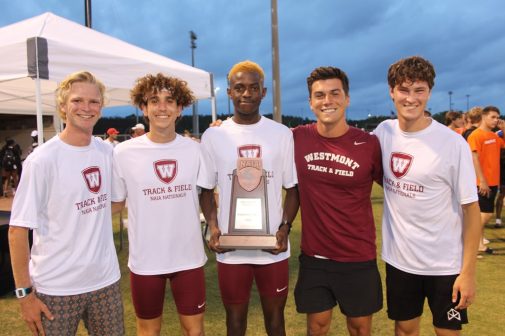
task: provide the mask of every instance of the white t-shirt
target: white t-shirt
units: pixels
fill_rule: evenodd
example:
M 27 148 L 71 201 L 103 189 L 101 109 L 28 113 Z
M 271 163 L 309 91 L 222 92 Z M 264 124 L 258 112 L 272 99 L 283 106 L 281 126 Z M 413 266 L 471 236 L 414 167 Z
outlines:
M 204 250 L 200 224 L 198 194 L 196 183 L 201 159 L 200 145 L 196 141 L 177 135 L 173 142 L 162 144 L 152 142 L 144 135 L 121 143 L 114 150 L 113 196 L 111 200 L 117 202 L 127 199 L 128 206 L 129 267 L 132 272 L 142 275 L 162 274 L 197 268 L 203 266 L 207 259 Z
M 478 200 L 477 191 L 475 187 L 475 174 L 470 149 L 463 137 L 433 120 L 427 128 L 417 132 L 404 132 L 399 129 L 398 120 L 388 120 L 381 123 L 374 132 L 381 143 L 384 172 L 384 205 L 382 231 L 382 256 L 384 261 L 405 272 L 422 275 L 454 275 L 460 272 L 462 260 L 462 239 L 463 219 L 461 206 Z
M 112 232 L 110 199 L 112 160 L 112 148 L 98 138 L 93 138 L 89 146 L 81 147 L 68 145 L 55 136 L 27 157 L 24 164 L 22 178 L 17 191 L 12 210 L 10 225 L 34 229 L 33 242 L 29 267 L 33 284 L 38 292 L 49 295 L 72 295 L 85 293 L 103 288 L 119 280 L 120 272 Z
M 219 189 L 219 206 L 218 223 L 222 234 L 227 233 L 230 209 L 232 178 L 233 170 L 237 168 L 237 160 L 240 155 L 246 157 L 261 157 L 263 164 L 263 168 L 267 173 L 267 191 L 270 234 L 275 234 L 281 222 L 283 210 L 282 203 L 282 187 L 287 188 L 294 187 L 297 183 L 296 172 L 293 155 L 293 138 L 291 130 L 281 124 L 261 116 L 260 121 L 252 125 L 243 125 L 235 123 L 232 119 L 225 120 L 220 127 L 212 127 L 206 130 L 202 137 L 201 145 L 205 160 L 198 179 L 198 185 L 207 189 L 212 189 L 217 185 Z M 289 247 L 288 250 L 276 256 L 260 250 L 238 250 L 217 255 L 217 260 L 224 263 L 235 264 L 249 263 L 254 264 L 267 264 L 283 260 L 290 256 Z

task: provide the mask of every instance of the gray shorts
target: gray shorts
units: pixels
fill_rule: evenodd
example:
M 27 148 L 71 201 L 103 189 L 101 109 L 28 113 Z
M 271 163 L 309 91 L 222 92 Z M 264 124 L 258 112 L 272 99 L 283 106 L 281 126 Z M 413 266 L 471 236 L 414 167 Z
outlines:
M 339 304 L 342 313 L 348 317 L 354 317 L 369 316 L 383 308 L 383 300 L 381 279 L 377 266 L 376 260 L 361 262 L 339 262 L 327 259 L 321 259 L 301 254 L 299 258 L 300 262 L 299 274 L 295 290 L 295 300 L 298 313 L 316 313 L 329 310 Z
M 123 316 L 123 307 L 119 282 L 95 291 L 82 294 L 65 296 L 55 296 L 36 293 L 37 297 L 46 305 L 55 318 L 51 322 L 42 313 L 42 322 L 44 330 L 47 336 L 72 336 L 76 335 L 77 330 L 80 320 L 82 319 L 88 331 L 89 335 L 100 336 L 121 336 L 125 334 Z

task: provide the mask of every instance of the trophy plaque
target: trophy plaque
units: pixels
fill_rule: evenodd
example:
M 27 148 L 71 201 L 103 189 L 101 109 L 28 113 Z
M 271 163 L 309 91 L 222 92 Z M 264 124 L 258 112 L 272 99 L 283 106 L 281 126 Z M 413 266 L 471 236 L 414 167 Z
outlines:
M 229 222 L 228 233 L 220 236 L 219 242 L 221 248 L 249 250 L 262 249 L 275 249 L 277 242 L 276 236 L 269 234 L 268 208 L 267 195 L 266 174 L 262 166 L 262 162 L 261 158 L 239 158 L 237 161 L 237 168 L 233 171 Z

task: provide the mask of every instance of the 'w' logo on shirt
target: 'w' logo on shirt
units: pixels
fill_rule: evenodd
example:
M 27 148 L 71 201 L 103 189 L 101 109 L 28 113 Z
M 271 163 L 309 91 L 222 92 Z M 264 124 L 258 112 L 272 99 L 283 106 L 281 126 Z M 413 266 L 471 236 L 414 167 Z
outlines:
M 250 158 L 261 158 L 261 146 L 259 145 L 254 145 L 250 144 L 252 145 L 245 145 L 238 147 L 238 155 L 239 157 Z
M 391 154 L 390 163 L 390 168 L 392 172 L 397 178 L 401 178 L 406 175 L 410 168 L 413 160 L 413 158 L 411 155 L 404 153 L 394 152 Z
M 97 193 L 100 191 L 101 185 L 101 175 L 99 167 L 94 166 L 85 169 L 82 171 L 82 175 L 84 178 L 86 184 L 89 191 L 93 193 Z
M 164 183 L 168 184 L 172 182 L 176 176 L 177 174 L 177 161 L 175 160 L 169 160 L 165 159 L 163 160 L 159 160 L 155 162 L 154 163 L 154 170 L 157 177 Z

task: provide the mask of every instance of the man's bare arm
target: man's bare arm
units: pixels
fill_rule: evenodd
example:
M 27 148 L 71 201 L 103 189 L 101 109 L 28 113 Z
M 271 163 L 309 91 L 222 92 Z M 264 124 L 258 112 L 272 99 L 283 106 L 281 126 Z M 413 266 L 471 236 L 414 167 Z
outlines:
M 126 201 L 123 201 L 119 202 L 113 202 L 111 203 L 111 207 L 112 215 L 119 213 L 124 209 Z
M 30 255 L 28 234 L 30 229 L 22 227 L 10 226 L 9 231 L 9 241 L 11 261 L 16 288 L 27 288 L 32 287 L 29 271 L 29 261 Z M 27 324 L 33 335 L 45 335 L 41 320 L 42 312 L 48 319 L 52 320 L 53 316 L 45 304 L 37 298 L 34 291 L 25 297 L 18 300 L 20 304 L 22 317 Z
M 473 151 L 472 154 L 472 158 L 476 175 L 479 181 L 479 194 L 483 195 L 484 196 L 488 196 L 490 191 L 490 189 L 486 179 L 483 173 L 481 165 L 480 166 L 479 156 L 477 152 Z
M 293 222 L 298 212 L 299 206 L 299 197 L 298 190 L 297 186 L 287 189 L 284 201 L 284 208 L 282 218 L 279 229 L 276 233 L 277 241 L 277 248 L 270 252 L 274 254 L 278 254 L 287 250 L 288 244 L 288 236 Z
M 218 225 L 217 214 L 217 207 L 214 196 L 214 189 L 209 189 L 201 188 L 200 199 L 200 206 L 205 218 L 209 228 L 210 232 L 209 248 L 215 252 L 220 253 L 231 251 L 230 249 L 226 249 L 220 248 L 219 243 L 219 237 L 221 236 L 221 232 Z
M 458 292 L 460 295 L 460 300 L 456 309 L 463 309 L 469 306 L 474 301 L 476 290 L 476 267 L 477 253 L 481 231 L 480 209 L 477 201 L 473 203 L 462 205 L 463 213 L 463 258 L 461 271 L 454 284 L 452 298 L 453 302 L 456 302 L 458 297 Z

